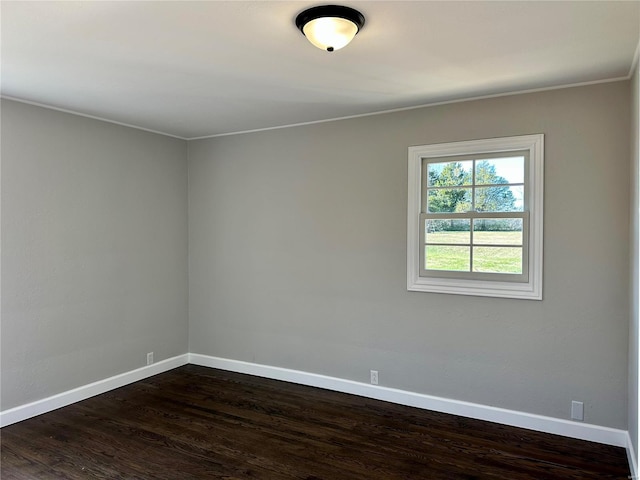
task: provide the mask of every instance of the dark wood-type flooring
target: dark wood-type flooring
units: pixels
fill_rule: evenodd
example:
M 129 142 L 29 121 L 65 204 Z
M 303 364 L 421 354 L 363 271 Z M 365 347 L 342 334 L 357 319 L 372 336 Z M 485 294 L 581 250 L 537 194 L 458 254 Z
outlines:
M 202 367 L 188 365 L 1 429 L 1 480 L 19 479 L 301 479 L 305 480 L 360 479 L 372 480 L 411 479 L 501 479 L 510 480 L 627 479 L 629 472 L 624 449 L 387 403 L 345 394 Z

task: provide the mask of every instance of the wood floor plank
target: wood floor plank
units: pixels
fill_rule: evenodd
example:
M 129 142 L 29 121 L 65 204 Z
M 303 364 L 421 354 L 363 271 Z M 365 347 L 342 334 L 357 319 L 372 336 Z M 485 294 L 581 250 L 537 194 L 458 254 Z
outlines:
M 628 479 L 629 471 L 624 449 L 393 404 L 330 391 L 191 365 L 187 365 L 2 429 L 0 475 L 1 479 L 128 479 L 189 480 L 194 479 L 359 480 L 431 479 L 436 480 L 580 480 Z

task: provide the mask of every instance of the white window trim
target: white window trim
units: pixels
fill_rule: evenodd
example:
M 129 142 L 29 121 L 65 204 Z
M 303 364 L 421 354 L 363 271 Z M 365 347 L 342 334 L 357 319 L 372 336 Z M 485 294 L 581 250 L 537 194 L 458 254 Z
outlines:
M 544 134 L 518 136 L 408 147 L 408 197 L 407 220 L 407 290 L 414 291 L 523 299 L 542 300 L 543 275 L 543 189 L 544 167 Z M 529 206 L 529 242 L 528 259 L 529 277 L 527 282 L 506 282 L 487 280 L 434 277 L 420 277 L 420 219 L 422 195 L 422 159 L 429 158 L 453 157 L 468 154 L 479 154 L 529 150 L 529 185 L 526 202 Z

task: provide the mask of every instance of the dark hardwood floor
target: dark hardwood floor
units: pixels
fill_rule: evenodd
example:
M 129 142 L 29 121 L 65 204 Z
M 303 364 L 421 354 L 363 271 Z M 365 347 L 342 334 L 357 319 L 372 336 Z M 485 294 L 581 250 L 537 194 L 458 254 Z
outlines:
M 293 384 L 188 365 L 2 429 L 0 477 L 4 480 L 17 479 L 302 479 L 306 480 L 335 479 L 466 479 L 544 480 L 549 479 L 627 479 L 629 472 L 624 449 L 408 407 Z

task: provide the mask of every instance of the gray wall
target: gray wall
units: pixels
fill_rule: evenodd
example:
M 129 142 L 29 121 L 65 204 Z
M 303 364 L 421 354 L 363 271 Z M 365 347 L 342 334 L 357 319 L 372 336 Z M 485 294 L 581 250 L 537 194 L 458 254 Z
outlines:
M 2 410 L 6 409 L 146 365 L 146 352 L 154 351 L 156 361 L 188 352 L 187 237 L 187 142 L 24 104 L 3 100 L 1 105 L 2 205 Z
M 629 301 L 629 238 L 637 254 L 637 223 L 629 230 L 630 200 L 639 187 L 623 180 L 631 157 L 637 169 L 637 71 L 634 78 L 635 138 L 629 136 L 630 81 L 447 105 L 321 124 L 189 142 L 189 226 L 187 222 L 187 142 L 10 101 L 2 100 L 2 277 L 2 410 L 143 366 L 146 352 L 154 350 L 156 361 L 189 351 L 368 382 L 369 369 L 379 369 L 381 385 L 567 419 L 571 399 L 585 401 L 586 422 L 620 428 L 629 427 L 637 449 L 637 369 L 637 339 L 631 341 L 630 365 L 627 360 L 629 326 L 637 332 L 637 296 Z M 406 292 L 406 180 L 407 146 L 528 133 L 546 133 L 545 299 L 539 302 Z M 187 230 L 189 234 L 189 289 L 187 281 Z M 187 326 L 187 289 L 191 322 Z
M 631 208 L 631 276 L 630 285 L 631 289 L 630 296 L 631 302 L 629 338 L 629 362 L 628 371 L 629 375 L 628 428 L 637 459 L 639 454 L 638 429 L 638 405 L 639 319 L 639 260 L 640 234 L 639 230 L 640 212 L 640 126 L 639 118 L 640 114 L 640 64 L 636 62 L 636 69 L 630 83 L 632 101 L 631 140 L 632 145 L 631 192 L 630 200 Z
M 333 122 L 189 142 L 189 339 L 191 352 L 284 367 L 368 383 L 370 369 L 379 369 L 381 385 L 561 418 L 569 418 L 571 399 L 585 402 L 585 422 L 627 429 L 627 384 L 629 316 L 629 230 L 630 82 L 615 83 L 445 105 Z M 546 134 L 545 256 L 544 301 L 532 301 L 406 292 L 406 220 L 407 146 L 532 133 Z

